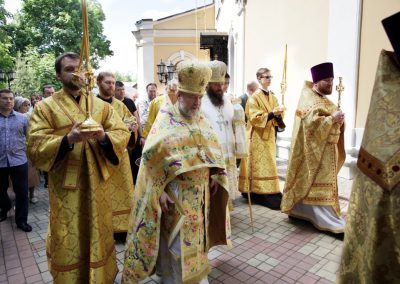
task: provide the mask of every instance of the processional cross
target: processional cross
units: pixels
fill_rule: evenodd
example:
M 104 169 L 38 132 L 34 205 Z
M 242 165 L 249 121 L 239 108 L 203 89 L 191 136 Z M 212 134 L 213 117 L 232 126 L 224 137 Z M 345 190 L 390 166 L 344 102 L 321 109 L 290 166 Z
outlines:
M 336 87 L 336 91 L 338 92 L 338 109 L 342 108 L 341 107 L 341 95 L 345 88 L 344 87 L 342 83 L 342 77 L 339 77 L 339 83 Z

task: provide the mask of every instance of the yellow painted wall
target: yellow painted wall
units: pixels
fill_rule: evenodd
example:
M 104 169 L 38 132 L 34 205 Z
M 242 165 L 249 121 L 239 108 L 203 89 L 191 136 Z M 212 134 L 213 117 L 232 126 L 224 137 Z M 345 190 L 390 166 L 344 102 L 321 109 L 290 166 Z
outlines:
M 164 93 L 164 88 L 158 80 L 156 64 L 159 64 L 161 59 L 165 62 L 172 55 L 182 50 L 185 52 L 195 56 L 200 60 L 209 60 L 209 52 L 205 50 L 200 50 L 199 43 L 200 39 L 198 37 L 196 42 L 196 37 L 185 36 L 176 36 L 168 36 L 170 37 L 162 36 L 154 37 L 153 41 L 154 43 L 154 59 L 155 65 L 153 70 L 154 74 L 154 80 L 157 84 L 159 93 Z M 180 15 L 174 16 L 154 23 L 154 30 L 160 30 L 164 31 L 169 30 L 177 31 L 175 30 L 182 30 L 182 33 L 196 31 L 196 15 L 197 17 L 197 31 L 200 32 L 205 28 L 208 30 L 215 30 L 215 9 L 213 4 L 205 9 L 201 8 L 195 13 L 194 11 Z
M 194 43 L 195 39 L 194 37 L 155 37 L 154 39 L 154 43 L 180 43 L 185 44 L 190 43 Z
M 171 45 L 169 46 L 155 46 L 154 51 L 154 62 L 156 62 L 156 64 L 159 64 L 161 59 L 165 62 L 167 58 L 168 58 L 175 53 L 180 51 L 181 50 L 182 50 L 196 56 L 196 51 L 198 51 L 198 59 L 201 60 L 208 61 L 209 59 L 209 54 L 204 50 L 200 50 L 195 48 L 195 46 L 185 46 L 175 45 Z M 154 66 L 154 77 L 157 84 L 157 85 L 162 85 L 160 84 L 158 80 L 157 71 L 157 66 Z M 162 90 L 161 86 L 160 86 L 158 91 L 162 91 Z
M 197 16 L 197 26 L 198 30 L 204 30 L 204 28 L 209 29 L 213 29 L 215 25 L 214 23 L 215 15 L 215 9 L 214 5 L 210 5 L 204 9 L 200 7 L 197 11 L 197 13 L 194 11 L 180 15 L 175 16 L 159 21 L 154 24 L 154 29 L 196 29 L 196 14 Z
M 360 53 L 359 76 L 357 106 L 356 127 L 364 128 L 365 124 L 370 102 L 375 76 L 376 69 L 380 52 L 382 49 L 393 50 L 381 23 L 381 20 L 399 11 L 400 11 L 400 0 L 363 0 Z

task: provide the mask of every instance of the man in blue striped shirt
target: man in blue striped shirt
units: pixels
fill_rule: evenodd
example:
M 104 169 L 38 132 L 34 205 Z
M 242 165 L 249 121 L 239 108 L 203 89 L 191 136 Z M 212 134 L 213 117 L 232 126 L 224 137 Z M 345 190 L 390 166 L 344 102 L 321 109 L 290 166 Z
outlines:
M 17 227 L 26 232 L 30 232 L 32 228 L 27 222 L 29 201 L 28 196 L 28 166 L 26 152 L 26 136 L 28 124 L 28 120 L 26 116 L 13 110 L 14 104 L 14 95 L 12 91 L 5 89 L 0 90 L 0 222 L 7 220 L 7 214 L 12 206 L 7 191 L 9 185 L 8 181 L 10 176 L 12 182 L 14 193 L 15 191 L 15 220 Z

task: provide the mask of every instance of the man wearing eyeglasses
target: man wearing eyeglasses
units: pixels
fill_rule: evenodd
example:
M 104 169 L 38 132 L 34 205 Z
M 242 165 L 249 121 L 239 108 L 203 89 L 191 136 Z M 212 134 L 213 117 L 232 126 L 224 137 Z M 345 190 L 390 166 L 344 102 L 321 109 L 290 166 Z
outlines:
M 274 210 L 279 210 L 282 196 L 279 186 L 279 181 L 276 164 L 276 129 L 282 122 L 283 109 L 278 106 L 278 101 L 273 92 L 269 90 L 272 78 L 270 70 L 266 68 L 259 68 L 256 74 L 257 79 L 261 87 L 248 99 L 245 112 L 248 120 L 247 125 L 248 153 L 248 157 L 243 159 L 240 166 L 239 189 L 244 197 L 248 198 L 248 191 L 252 200 L 257 203 Z

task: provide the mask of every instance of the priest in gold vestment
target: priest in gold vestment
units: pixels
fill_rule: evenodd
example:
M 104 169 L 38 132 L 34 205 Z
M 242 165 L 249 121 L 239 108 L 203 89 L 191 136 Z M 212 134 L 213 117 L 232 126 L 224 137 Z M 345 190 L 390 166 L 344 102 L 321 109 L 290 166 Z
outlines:
M 128 230 L 128 221 L 130 212 L 131 202 L 133 195 L 134 187 L 128 151 L 125 151 L 122 156 L 118 165 L 110 179 L 109 185 L 112 189 L 112 208 L 114 233 L 127 232 Z M 130 142 L 135 146 L 136 139 L 137 124 L 133 122 L 135 118 L 127 108 L 124 103 L 113 97 L 115 92 L 115 79 L 113 74 L 109 72 L 100 72 L 97 77 L 97 84 L 99 88 L 99 93 L 98 98 L 106 102 L 111 104 L 111 105 L 132 133 L 132 135 Z
M 350 200 L 341 262 L 338 273 L 338 283 L 383 283 L 394 284 L 400 282 L 400 141 L 400 59 L 400 38 L 398 28 L 400 24 L 400 12 L 382 21 L 385 27 L 396 53 L 383 50 L 380 56 L 366 125 L 357 163 L 358 172 L 353 184 Z
M 46 247 L 49 269 L 53 277 L 54 283 L 113 283 L 117 272 L 116 256 L 113 237 L 111 198 L 110 178 L 124 153 L 130 134 L 123 122 L 110 105 L 92 96 L 89 97 L 92 118 L 101 126 L 99 132 L 81 132 L 80 125 L 86 118 L 86 100 L 80 88 L 72 82 L 72 73 L 77 71 L 80 59 L 79 55 L 72 53 L 65 53 L 58 57 L 55 64 L 57 76 L 64 88 L 36 105 L 30 120 L 27 151 L 29 158 L 36 167 L 49 173 L 49 201 L 50 205 L 48 234 Z
M 326 97 L 332 93 L 333 79 L 333 64 L 327 62 L 315 66 L 311 68 L 313 83 L 306 81 L 298 103 L 293 131 L 290 157 L 281 208 L 283 212 L 290 216 L 310 221 L 318 229 L 335 233 L 343 233 L 345 221 L 341 215 L 338 194 L 337 175 L 345 160 L 344 141 L 344 113 L 338 109 L 336 105 Z
M 278 122 L 282 121 L 283 110 L 279 108 L 277 99 L 273 92 L 269 90 L 272 78 L 270 70 L 266 68 L 260 68 L 256 74 L 258 80 L 261 86 L 247 101 L 245 112 L 248 120 L 247 123 L 248 157 L 242 159 L 240 165 L 239 188 L 245 198 L 247 198 L 247 192 L 251 192 L 251 199 L 255 202 L 274 210 L 280 210 L 281 197 L 276 162 L 276 130 L 278 126 Z
M 207 276 L 210 270 L 207 254 L 211 247 L 230 243 L 230 230 L 229 213 L 227 204 L 228 198 L 226 173 L 224 169 L 224 157 L 216 135 L 205 117 L 199 112 L 202 97 L 211 74 L 210 68 L 204 63 L 184 61 L 177 66 L 179 84 L 176 104 L 161 109 L 145 144 L 135 191 L 126 248 L 122 283 L 136 283 L 153 273 L 158 255 L 161 268 L 162 283 L 207 283 Z

